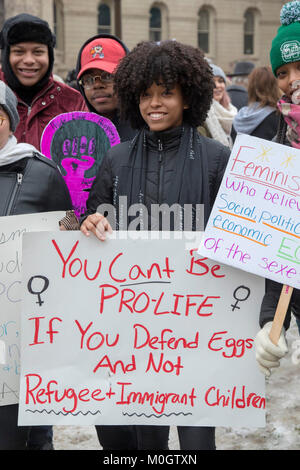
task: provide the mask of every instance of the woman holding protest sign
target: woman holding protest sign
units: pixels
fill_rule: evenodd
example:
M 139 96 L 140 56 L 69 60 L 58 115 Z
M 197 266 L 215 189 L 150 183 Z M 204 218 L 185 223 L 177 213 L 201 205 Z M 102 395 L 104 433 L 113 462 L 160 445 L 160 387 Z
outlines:
M 276 36 L 273 40 L 270 55 L 271 66 L 279 87 L 284 94 L 277 104 L 281 113 L 279 127 L 276 138 L 276 142 L 300 149 L 300 23 L 300 1 L 291 1 L 282 7 L 280 15 L 281 23 Z M 274 345 L 270 339 L 269 335 L 282 288 L 282 285 L 271 280 L 266 280 L 266 292 L 261 306 L 260 323 L 261 329 L 257 335 L 255 342 L 256 348 L 256 357 L 260 368 L 266 376 L 270 376 L 272 368 L 280 366 L 280 360 L 288 351 L 285 335 L 285 330 L 289 328 L 292 310 L 295 315 L 299 328 L 300 322 L 300 293 L 299 289 L 294 289 L 280 336 L 278 344 Z
M 101 240 L 105 240 L 107 231 L 111 231 L 112 222 L 96 211 L 100 204 L 109 204 L 118 209 L 120 198 L 126 196 L 128 200 L 128 207 L 136 203 L 144 204 L 150 214 L 147 228 L 140 222 L 136 229 L 143 230 L 151 228 L 162 229 L 162 220 L 155 220 L 150 208 L 157 204 L 178 205 L 184 218 L 184 204 L 190 204 L 195 208 L 198 203 L 204 205 L 204 224 L 207 220 L 229 157 L 229 149 L 216 141 L 200 136 L 197 131 L 197 127 L 203 124 L 212 101 L 214 85 L 212 70 L 199 49 L 173 41 L 165 41 L 160 43 L 144 42 L 137 45 L 121 62 L 116 73 L 115 82 L 116 91 L 119 97 L 122 117 L 129 120 L 134 128 L 140 131 L 132 141 L 123 143 L 109 150 L 104 159 L 87 201 L 87 211 L 82 221 L 81 230 L 87 236 L 92 232 Z M 132 442 L 131 449 L 167 449 L 169 430 L 168 426 L 134 426 L 136 443 Z M 181 426 L 178 430 L 181 449 L 215 449 L 214 428 Z M 121 434 L 126 432 L 126 426 L 98 426 L 97 430 L 100 441 L 104 449 L 125 449 Z M 191 229 L 199 228 L 197 216 L 193 216 Z M 116 228 L 121 227 L 117 212 Z M 127 228 L 130 224 L 131 220 L 127 211 Z M 112 430 L 108 440 L 106 432 L 108 428 Z M 180 229 L 173 223 L 171 230 Z

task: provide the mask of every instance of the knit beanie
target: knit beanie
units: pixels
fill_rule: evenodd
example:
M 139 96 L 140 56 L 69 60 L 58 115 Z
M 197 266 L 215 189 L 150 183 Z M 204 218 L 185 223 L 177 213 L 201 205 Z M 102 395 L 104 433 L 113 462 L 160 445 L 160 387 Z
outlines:
M 276 70 L 284 64 L 300 61 L 300 1 L 297 0 L 286 3 L 282 8 L 280 14 L 280 19 L 281 25 L 278 29 L 276 37 L 273 39 L 270 54 L 270 61 L 274 75 L 276 75 Z
M 12 132 L 14 132 L 19 122 L 19 115 L 17 109 L 17 99 L 15 95 L 11 89 L 2 81 L 0 81 L 0 104 L 5 111 L 8 115 L 10 120 L 10 128 Z
M 226 76 L 224 72 L 221 67 L 218 66 L 214 64 L 210 64 L 210 66 L 212 69 L 213 75 L 214 77 L 218 76 L 222 77 L 225 83 L 226 83 Z

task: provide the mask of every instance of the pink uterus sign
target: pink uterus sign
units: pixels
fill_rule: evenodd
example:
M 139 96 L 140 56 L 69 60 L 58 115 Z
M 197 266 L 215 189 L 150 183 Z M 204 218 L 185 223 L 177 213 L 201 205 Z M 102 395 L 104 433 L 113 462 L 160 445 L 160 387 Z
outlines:
M 55 162 L 60 169 L 69 190 L 75 214 L 79 217 L 84 214 L 89 193 L 91 187 L 102 162 L 103 157 L 110 147 L 111 147 L 121 142 L 117 131 L 113 123 L 108 119 L 94 113 L 86 112 L 71 112 L 58 115 L 52 119 L 46 127 L 43 132 L 41 140 L 41 152 L 47 157 Z

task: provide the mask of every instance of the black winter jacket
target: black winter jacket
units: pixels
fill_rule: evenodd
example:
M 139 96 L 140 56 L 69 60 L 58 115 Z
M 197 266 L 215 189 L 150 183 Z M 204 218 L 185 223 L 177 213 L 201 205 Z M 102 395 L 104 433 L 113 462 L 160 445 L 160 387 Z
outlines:
M 226 89 L 230 97 L 231 101 L 231 102 L 238 110 L 242 108 L 243 107 L 248 105 L 248 93 L 246 89 L 242 86 L 233 84 L 233 85 L 228 86 Z
M 272 280 L 266 279 L 266 291 L 262 302 L 260 316 L 260 325 L 262 328 L 266 322 L 273 321 L 278 302 L 281 292 L 283 285 Z M 291 319 L 291 313 L 292 311 L 296 318 L 300 320 L 300 290 L 294 288 L 291 299 L 285 319 L 284 326 L 286 330 L 289 328 Z
M 72 205 L 70 195 L 62 176 L 54 163 L 47 158 L 35 152 L 33 157 L 22 159 L 14 163 L 0 167 L 0 216 L 15 215 L 53 211 L 60 211 L 71 209 Z
M 151 204 L 160 204 L 168 203 L 167 198 L 173 184 L 176 170 L 176 157 L 180 141 L 180 128 L 160 133 L 148 132 L 147 136 L 148 156 L 146 169 L 141 170 L 146 172 L 146 182 L 144 203 L 150 215 L 151 212 Z M 124 142 L 110 149 L 104 158 L 91 190 L 87 203 L 87 211 L 83 219 L 90 214 L 95 213 L 99 204 L 114 204 L 114 183 L 117 179 L 120 186 L 123 186 L 121 179 L 125 179 L 131 170 L 132 164 L 130 157 L 131 142 Z M 208 186 L 210 202 L 209 213 L 212 207 L 228 161 L 230 150 L 226 147 L 212 139 L 201 136 L 204 151 L 208 164 L 208 173 L 205 181 Z M 191 193 L 199 183 L 200 175 L 195 173 L 187 191 Z M 141 168 L 133 168 L 134 176 L 139 177 Z M 155 225 L 152 218 L 151 228 L 156 225 L 156 231 L 160 228 L 159 220 Z M 130 196 L 123 193 L 119 195 Z

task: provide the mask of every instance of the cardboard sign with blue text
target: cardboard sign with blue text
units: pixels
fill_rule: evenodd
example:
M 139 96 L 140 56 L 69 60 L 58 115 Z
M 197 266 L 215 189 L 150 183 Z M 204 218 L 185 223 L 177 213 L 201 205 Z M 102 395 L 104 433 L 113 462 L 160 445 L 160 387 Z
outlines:
M 300 288 L 300 150 L 247 135 L 238 135 L 231 153 L 229 162 L 212 211 L 199 247 L 199 254 L 218 261 L 255 274 L 296 288 Z
M 66 214 L 63 212 L 52 212 L 46 213 L 19 215 L 4 217 L 0 217 L 0 406 L 18 403 L 19 393 L 20 365 L 20 320 L 22 295 L 21 288 L 22 246 L 22 240 L 23 234 L 33 230 L 36 231 L 54 230 L 59 228 L 58 221 Z
M 47 233 L 24 235 L 23 254 L 23 277 L 24 301 L 22 319 L 22 362 L 19 425 L 58 424 L 86 424 L 121 425 L 131 424 L 211 426 L 265 426 L 265 403 L 264 378 L 256 364 L 253 341 L 258 328 L 258 301 L 262 298 L 264 286 L 260 278 L 210 261 L 196 254 L 199 240 L 188 242 L 169 233 L 169 237 L 151 239 L 152 232 L 146 232 L 149 236 L 136 232 L 118 233 L 102 243 L 92 235 L 89 239 L 79 232 Z

